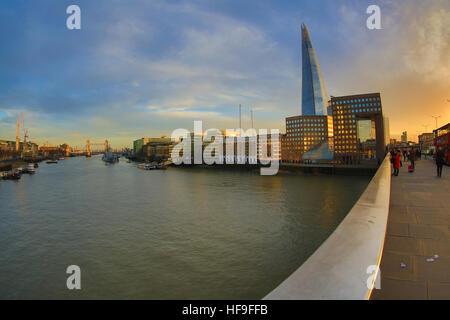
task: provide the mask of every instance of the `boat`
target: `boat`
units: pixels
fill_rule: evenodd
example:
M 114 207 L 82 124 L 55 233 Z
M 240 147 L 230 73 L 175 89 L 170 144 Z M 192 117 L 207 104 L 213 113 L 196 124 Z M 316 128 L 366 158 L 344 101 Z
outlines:
M 138 164 L 137 168 L 138 167 L 140 169 L 145 170 L 149 170 L 156 169 L 156 167 L 157 166 L 146 163 L 141 163 L 143 164 Z
M 64 157 L 60 157 L 59 160 L 65 160 L 65 158 Z
M 50 159 L 45 162 L 48 164 L 58 163 L 58 161 L 54 159 Z
M 156 168 L 157 169 L 163 170 L 167 169 L 167 166 L 161 163 L 157 165 Z
M 119 159 L 117 155 L 113 153 L 109 150 L 105 152 L 102 158 L 103 161 L 109 163 L 114 163 L 119 161 Z
M 14 172 L 8 173 L 5 175 L 3 177 L 4 180 L 19 180 L 21 178 L 21 174 L 16 170 Z
M 24 173 L 33 174 L 35 173 L 35 169 L 34 164 L 30 163 L 31 164 L 28 164 L 27 168 L 26 168 L 21 172 Z

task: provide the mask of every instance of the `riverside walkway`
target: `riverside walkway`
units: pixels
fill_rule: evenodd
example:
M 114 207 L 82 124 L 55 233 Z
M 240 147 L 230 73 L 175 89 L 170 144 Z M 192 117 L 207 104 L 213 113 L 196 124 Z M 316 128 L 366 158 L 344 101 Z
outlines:
M 381 263 L 381 288 L 372 292 L 371 299 L 450 299 L 450 168 L 444 166 L 441 178 L 436 177 L 436 164 L 431 160 L 422 159 L 416 162 L 416 170 L 413 174 L 407 172 L 408 163 L 404 163 L 398 177 L 392 177 L 391 184 L 391 192 L 389 216 L 384 248 Z

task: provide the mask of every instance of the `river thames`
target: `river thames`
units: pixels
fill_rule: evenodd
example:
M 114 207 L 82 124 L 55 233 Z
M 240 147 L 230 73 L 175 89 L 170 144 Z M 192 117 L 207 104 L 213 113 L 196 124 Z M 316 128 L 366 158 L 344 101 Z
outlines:
M 276 176 L 261 176 L 257 173 L 230 170 L 200 169 L 171 167 L 167 170 L 144 171 L 137 169 L 135 164 L 124 161 L 106 166 L 97 155 L 88 160 L 83 157 L 65 159 L 56 164 L 42 162 L 34 175 L 23 175 L 20 181 L 0 181 L 0 299 L 259 299 L 265 296 L 303 263 L 337 226 L 360 196 L 369 182 L 371 177 L 280 174 Z M 81 269 L 81 290 L 68 290 L 66 268 L 70 265 L 78 265 Z

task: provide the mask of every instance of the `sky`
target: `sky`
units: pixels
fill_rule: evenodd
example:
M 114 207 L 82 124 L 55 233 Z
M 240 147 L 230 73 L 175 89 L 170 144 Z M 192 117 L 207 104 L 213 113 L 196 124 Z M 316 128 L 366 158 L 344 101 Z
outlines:
M 242 1 L 232 0 L 164 1 L 134 0 L 27 0 L 1 1 L 0 11 L 0 139 L 15 139 L 17 118 L 23 110 L 25 126 L 32 141 L 42 144 L 47 141 L 54 144 L 68 143 L 82 148 L 88 138 L 94 142 L 108 139 L 113 147 L 131 146 L 134 139 L 169 135 L 177 128 L 193 129 L 193 120 L 203 120 L 203 128 L 231 129 L 238 127 L 239 104 L 242 104 L 243 128 L 250 128 L 250 110 L 254 110 L 254 127 L 285 130 L 285 117 L 301 114 L 301 23 L 307 24 L 319 62 L 328 95 L 334 96 L 380 92 L 384 115 L 389 118 L 391 137 L 399 139 L 402 132 L 407 131 L 410 140 L 417 140 L 418 133 L 435 129 L 435 120 L 431 117 L 439 114 L 438 127 L 450 122 L 450 0 L 397 0 L 393 1 L 363 0 Z M 81 7 L 81 30 L 69 30 L 66 26 L 66 8 L 73 3 Z M 366 26 L 367 6 L 377 4 L 381 10 L 381 30 L 369 30 Z

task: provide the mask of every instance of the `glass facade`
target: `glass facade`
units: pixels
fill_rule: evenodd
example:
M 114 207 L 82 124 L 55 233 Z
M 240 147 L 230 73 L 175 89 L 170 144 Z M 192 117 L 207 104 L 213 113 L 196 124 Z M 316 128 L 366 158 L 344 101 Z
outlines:
M 314 48 L 313 48 L 309 33 L 306 25 L 303 23 L 301 27 L 302 31 L 302 115 L 327 115 L 328 100 L 320 68 Z
M 379 93 L 370 93 L 370 94 L 351 96 L 337 97 L 331 97 L 331 102 L 333 118 L 334 136 L 334 154 L 336 162 L 347 164 L 358 164 L 363 160 L 382 160 L 384 157 L 384 119 L 382 113 L 381 99 Z

